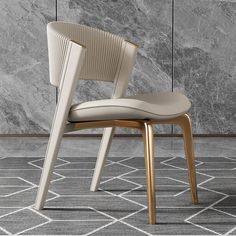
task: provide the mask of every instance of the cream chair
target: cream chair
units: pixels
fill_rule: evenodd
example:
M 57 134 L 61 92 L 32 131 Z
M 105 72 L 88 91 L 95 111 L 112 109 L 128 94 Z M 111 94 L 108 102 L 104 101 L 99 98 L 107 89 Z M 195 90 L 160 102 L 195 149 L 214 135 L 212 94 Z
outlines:
M 190 107 L 190 101 L 183 95 L 178 93 L 170 92 L 137 95 L 129 97 L 125 97 L 125 93 L 137 53 L 137 46 L 131 42 L 127 41 L 122 38 L 100 30 L 81 25 L 61 22 L 51 22 L 47 27 L 49 57 L 50 79 L 51 84 L 59 88 L 59 97 L 54 117 L 40 182 L 35 205 L 35 209 L 42 209 L 44 205 L 50 182 L 54 166 L 58 153 L 63 134 L 77 130 L 92 128 L 106 128 L 104 132 L 91 186 L 91 191 L 96 191 L 100 182 L 101 174 L 114 131 L 114 127 L 125 127 L 138 129 L 142 132 L 144 143 L 148 204 L 149 224 L 156 224 L 155 181 L 154 154 L 153 129 L 153 124 L 179 124 L 183 129 L 187 164 L 192 201 L 195 205 L 198 201 L 196 186 L 196 181 L 193 144 L 192 142 L 191 121 L 189 117 L 186 113 Z M 72 100 L 78 79 L 100 80 L 114 82 L 114 90 L 111 99 L 106 99 L 93 101 L 72 105 Z

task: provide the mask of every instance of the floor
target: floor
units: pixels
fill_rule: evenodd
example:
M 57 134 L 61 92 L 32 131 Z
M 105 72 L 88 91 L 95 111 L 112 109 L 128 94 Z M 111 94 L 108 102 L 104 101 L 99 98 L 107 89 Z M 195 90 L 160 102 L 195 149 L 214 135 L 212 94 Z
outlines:
M 99 138 L 65 138 L 58 158 L 45 209 L 37 212 L 33 206 L 47 142 L 47 138 L 0 138 L 0 235 L 120 235 L 222 235 L 236 235 L 236 138 L 195 138 L 198 189 L 200 203 L 192 206 L 189 192 L 182 139 L 178 138 L 156 138 L 155 152 L 156 160 L 157 218 L 158 223 L 154 225 L 147 224 L 147 218 L 144 163 L 143 156 L 143 147 L 141 138 L 114 138 L 112 146 L 103 176 L 101 187 L 98 192 L 90 192 L 89 188 L 99 146 Z

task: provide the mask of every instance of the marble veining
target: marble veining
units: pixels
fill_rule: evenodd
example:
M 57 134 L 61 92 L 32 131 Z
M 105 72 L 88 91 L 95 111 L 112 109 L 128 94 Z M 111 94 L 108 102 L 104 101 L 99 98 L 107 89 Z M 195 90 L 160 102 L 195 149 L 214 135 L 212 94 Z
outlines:
M 236 43 L 235 39 L 236 29 L 236 2 L 230 1 L 208 0 L 179 0 L 175 2 L 175 21 L 174 28 L 175 32 L 174 41 L 174 90 L 184 92 L 191 99 L 192 103 L 191 113 L 193 118 L 194 133 L 236 133 L 236 72 L 235 68 L 236 56 Z
M 34 1 L 20 0 L 13 1 L 1 0 L 0 5 L 1 26 L 0 27 L 0 94 L 0 133 L 48 133 L 52 118 L 55 105 L 55 88 L 49 87 L 48 72 L 47 48 L 46 33 L 46 24 L 50 21 L 55 20 L 55 1 L 51 0 Z

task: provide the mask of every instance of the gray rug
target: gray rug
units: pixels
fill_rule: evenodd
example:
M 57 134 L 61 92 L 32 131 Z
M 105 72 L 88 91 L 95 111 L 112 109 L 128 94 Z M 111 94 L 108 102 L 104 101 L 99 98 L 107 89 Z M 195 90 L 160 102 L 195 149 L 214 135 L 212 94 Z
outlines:
M 0 159 L 0 235 L 7 235 L 113 235 L 210 235 L 236 235 L 236 157 L 232 155 L 224 155 L 228 152 L 217 155 L 211 156 L 209 151 L 206 156 L 201 156 L 198 149 L 197 154 L 197 177 L 200 203 L 196 205 L 191 205 L 191 200 L 184 156 L 179 151 L 177 144 L 168 155 L 157 155 L 156 164 L 157 225 L 147 225 L 147 216 L 144 160 L 142 155 L 119 156 L 111 155 L 106 164 L 101 186 L 98 192 L 90 192 L 89 188 L 96 158 L 94 156 L 71 155 L 60 157 L 57 162 L 46 205 L 44 210 L 36 211 L 33 206 L 44 157 L 37 154 L 30 156 L 25 155 L 5 156 Z M 165 144 L 162 149 L 164 153 Z

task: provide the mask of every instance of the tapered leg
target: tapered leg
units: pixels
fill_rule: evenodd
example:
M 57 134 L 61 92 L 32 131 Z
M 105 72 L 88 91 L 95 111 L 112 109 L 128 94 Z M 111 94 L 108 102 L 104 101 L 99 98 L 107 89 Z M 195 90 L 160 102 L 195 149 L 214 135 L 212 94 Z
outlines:
M 185 151 L 188 169 L 189 182 L 190 184 L 192 200 L 193 204 L 197 204 L 198 203 L 197 184 L 196 179 L 195 160 L 194 149 L 192 133 L 191 118 L 186 114 L 180 117 L 180 124 L 183 130 L 184 143 L 185 147 Z
M 144 123 L 143 132 L 144 148 L 145 160 L 146 172 L 147 192 L 148 211 L 148 215 L 149 223 L 151 224 L 155 224 L 156 222 L 156 206 L 155 185 L 155 168 L 154 161 L 155 163 L 154 156 L 154 145 L 153 128 L 151 124 L 147 122 Z
M 38 191 L 35 203 L 35 208 L 38 210 L 42 209 L 44 206 L 49 186 L 53 171 L 55 163 L 58 153 L 62 138 L 64 127 L 64 125 L 60 119 L 60 117 L 55 117 L 55 120 L 52 127 L 50 136 L 47 148 L 44 164 L 42 172 Z
M 48 190 L 50 181 L 52 176 L 54 165 L 58 154 L 59 148 L 62 138 L 67 120 L 69 111 L 76 86 L 76 84 L 82 64 L 85 53 L 85 49 L 80 45 L 70 40 L 67 50 L 66 57 L 63 68 L 61 76 L 60 91 L 59 98 L 54 117 L 51 131 L 45 159 L 40 181 L 39 188 L 37 194 L 35 205 L 36 210 L 42 209 L 44 205 Z
M 100 146 L 100 149 L 98 154 L 95 168 L 92 181 L 90 188 L 91 191 L 97 191 L 98 188 L 100 183 L 102 173 L 110 147 L 114 132 L 115 128 L 114 127 L 112 128 L 105 128 Z

